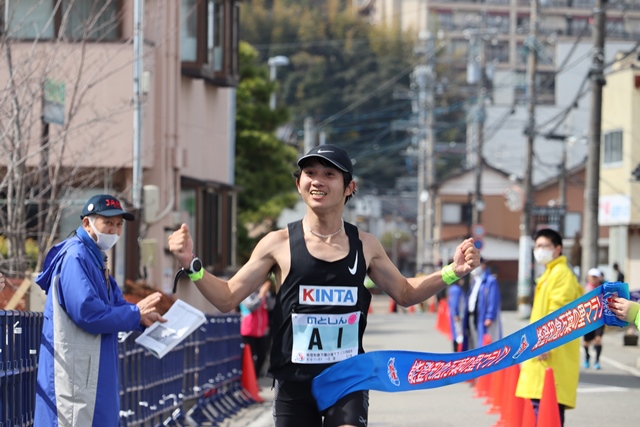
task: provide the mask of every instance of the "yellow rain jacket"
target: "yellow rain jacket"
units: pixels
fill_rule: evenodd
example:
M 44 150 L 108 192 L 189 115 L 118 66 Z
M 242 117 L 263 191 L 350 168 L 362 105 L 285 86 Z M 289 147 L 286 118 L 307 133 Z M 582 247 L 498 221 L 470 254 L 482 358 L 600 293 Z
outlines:
M 570 408 L 575 408 L 579 375 L 580 353 L 580 339 L 576 339 L 550 351 L 548 359 L 541 361 L 536 357 L 522 363 L 521 370 L 516 390 L 516 397 L 532 399 L 541 399 L 542 395 L 546 368 L 552 367 L 554 375 L 558 403 Z M 530 320 L 531 324 L 581 296 L 584 292 L 575 275 L 569 267 L 565 256 L 560 256 L 547 264 L 546 269 L 537 282 Z

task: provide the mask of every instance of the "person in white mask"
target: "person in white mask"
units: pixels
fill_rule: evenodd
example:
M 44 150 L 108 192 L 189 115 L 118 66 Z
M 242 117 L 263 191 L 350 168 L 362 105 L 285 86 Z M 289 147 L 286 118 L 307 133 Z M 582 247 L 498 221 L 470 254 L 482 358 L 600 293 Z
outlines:
M 536 262 L 545 266 L 545 270 L 537 281 L 534 296 L 530 320 L 531 324 L 578 298 L 583 294 L 583 289 L 574 273 L 568 264 L 567 259 L 562 253 L 562 236 L 553 229 L 541 229 L 536 234 L 534 240 L 534 255 Z M 564 426 L 564 410 L 575 408 L 580 367 L 580 339 L 576 339 L 537 357 L 526 361 L 521 364 L 521 370 L 516 390 L 516 396 L 531 400 L 536 417 L 542 395 L 546 368 L 552 368 L 555 380 L 557 398 L 561 421 Z
M 117 198 L 103 194 L 89 198 L 81 214 L 82 223 L 70 237 L 53 247 L 47 255 L 42 272 L 35 281 L 47 294 L 39 355 L 34 426 L 118 426 L 120 407 L 118 364 L 118 333 L 122 331 L 140 330 L 156 321 L 166 321 L 154 310 L 162 295 L 157 291 L 135 304 L 128 303 L 114 279 L 109 274 L 106 252 L 114 246 L 122 233 L 125 220 L 132 221 L 135 216 L 124 211 Z
M 489 342 L 494 342 L 502 338 L 502 329 L 500 312 L 501 310 L 501 297 L 498 283 L 495 276 L 491 272 L 485 259 L 481 257 L 479 267 L 472 271 L 471 276 L 472 280 L 471 285 L 467 308 L 468 317 L 467 321 L 470 327 L 467 348 L 474 348 L 482 346 Z

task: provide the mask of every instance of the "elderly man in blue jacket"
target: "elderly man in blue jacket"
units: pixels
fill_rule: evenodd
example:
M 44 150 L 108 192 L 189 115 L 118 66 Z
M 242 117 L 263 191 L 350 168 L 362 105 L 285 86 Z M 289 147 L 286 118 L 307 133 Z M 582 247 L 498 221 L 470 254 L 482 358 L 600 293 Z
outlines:
M 105 194 L 93 196 L 85 205 L 81 217 L 82 223 L 71 237 L 53 247 L 46 257 L 44 268 L 36 281 L 47 294 L 38 369 L 34 426 L 53 427 L 61 426 L 102 427 L 119 426 L 118 346 L 117 341 L 118 332 L 144 328 L 157 321 L 166 321 L 154 310 L 162 295 L 158 291 L 135 304 L 126 302 L 115 280 L 109 275 L 106 252 L 114 246 L 122 233 L 124 220 L 133 221 L 133 215 L 124 211 L 116 198 Z

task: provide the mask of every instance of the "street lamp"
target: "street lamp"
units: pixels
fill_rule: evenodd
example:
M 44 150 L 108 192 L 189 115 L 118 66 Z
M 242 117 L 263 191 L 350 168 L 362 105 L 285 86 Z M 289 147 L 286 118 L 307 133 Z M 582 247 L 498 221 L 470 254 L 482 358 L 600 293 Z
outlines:
M 268 64 L 270 68 L 270 81 L 275 81 L 277 74 L 277 66 L 286 66 L 290 64 L 288 57 L 280 55 L 278 56 L 268 58 Z M 270 95 L 270 109 L 275 111 L 276 103 L 276 95 L 273 91 Z

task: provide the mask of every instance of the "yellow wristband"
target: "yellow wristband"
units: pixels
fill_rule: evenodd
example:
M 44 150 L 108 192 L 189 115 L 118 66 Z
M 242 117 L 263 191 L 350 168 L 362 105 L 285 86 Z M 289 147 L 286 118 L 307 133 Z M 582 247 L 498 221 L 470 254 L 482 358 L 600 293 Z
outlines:
M 640 304 L 633 302 L 631 302 L 628 315 L 627 316 L 627 320 L 636 324 L 636 327 L 640 322 Z
M 442 269 L 441 273 L 443 282 L 447 285 L 449 285 L 459 280 L 460 278 L 454 273 L 453 269 L 452 264 L 449 264 Z
M 204 268 L 202 268 L 199 272 L 193 273 L 188 274 L 189 278 L 194 282 L 199 280 L 203 278 L 204 274 Z

